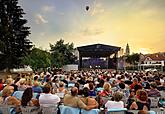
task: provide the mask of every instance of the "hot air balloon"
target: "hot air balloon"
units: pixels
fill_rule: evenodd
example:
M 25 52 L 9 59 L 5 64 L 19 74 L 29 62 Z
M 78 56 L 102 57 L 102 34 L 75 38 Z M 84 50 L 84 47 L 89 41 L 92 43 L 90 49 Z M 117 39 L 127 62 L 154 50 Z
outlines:
M 86 11 L 90 10 L 89 9 L 89 6 L 86 6 Z

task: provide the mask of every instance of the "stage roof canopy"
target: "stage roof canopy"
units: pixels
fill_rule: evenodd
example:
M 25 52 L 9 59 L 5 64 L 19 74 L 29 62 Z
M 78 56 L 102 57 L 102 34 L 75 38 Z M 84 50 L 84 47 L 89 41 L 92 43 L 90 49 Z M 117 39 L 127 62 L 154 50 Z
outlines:
M 113 54 L 118 52 L 119 51 L 121 47 L 111 46 L 112 45 L 98 44 L 92 44 L 94 45 L 90 45 L 78 47 L 77 48 L 79 52 L 79 56 L 80 55 L 83 57 L 107 57 Z

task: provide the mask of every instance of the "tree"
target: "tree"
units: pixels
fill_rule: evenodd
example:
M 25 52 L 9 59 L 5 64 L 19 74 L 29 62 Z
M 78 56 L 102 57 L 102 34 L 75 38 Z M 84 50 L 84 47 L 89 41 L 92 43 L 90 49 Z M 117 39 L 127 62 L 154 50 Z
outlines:
M 75 63 L 76 57 L 73 53 L 75 51 L 74 46 L 74 44 L 73 43 L 69 44 L 70 43 L 64 44 L 64 40 L 60 39 L 60 40 L 55 43 L 57 44 L 52 45 L 51 43 L 50 45 L 51 59 L 52 57 L 51 62 L 52 60 L 52 65 L 57 67 L 60 68 L 64 65 L 68 64 L 72 64 Z
M 126 56 L 126 62 L 131 64 L 135 65 L 139 62 L 140 58 L 140 54 L 136 53 L 134 53 L 134 54 Z
M 33 48 L 31 52 L 28 56 L 24 57 L 23 61 L 22 62 L 23 65 L 30 65 L 33 69 L 34 70 L 38 70 L 40 68 L 45 68 L 50 67 L 51 63 L 51 57 L 50 53 L 41 49 L 37 48 Z
M 30 50 L 32 47 L 30 40 L 26 37 L 31 33 L 29 31 L 30 27 L 26 27 L 25 24 L 27 23 L 27 19 L 23 19 L 23 15 L 25 14 L 20 6 L 18 6 L 18 0 L 0 0 L 0 33 L 1 51 L 4 55 L 5 56 L 1 57 L 1 61 L 3 61 L 1 65 L 1 67 L 8 68 L 8 69 L 12 68 L 17 67 L 19 66 L 21 62 L 21 58 L 27 55 L 27 54 Z

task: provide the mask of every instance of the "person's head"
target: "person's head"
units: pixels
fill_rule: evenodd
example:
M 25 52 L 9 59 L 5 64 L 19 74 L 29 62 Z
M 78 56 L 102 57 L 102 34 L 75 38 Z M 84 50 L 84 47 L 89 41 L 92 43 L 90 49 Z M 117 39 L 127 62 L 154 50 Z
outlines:
M 24 92 L 23 93 L 21 103 L 22 106 L 27 106 L 27 103 L 32 99 L 33 95 L 32 88 L 26 88 Z
M 130 91 L 130 96 L 128 97 L 134 97 L 135 95 L 135 91 L 136 90 L 132 89 Z
M 9 87 L 5 87 L 2 92 L 2 97 L 7 97 L 11 95 L 14 91 L 14 87 L 12 86 L 7 86 Z
M 59 85 L 59 87 L 64 87 L 64 83 L 62 82 L 60 82 Z
M 137 84 L 138 83 L 138 79 L 136 78 L 134 78 L 133 81 L 134 84 Z
M 142 90 L 138 90 L 136 93 L 136 98 L 141 101 L 147 101 L 148 99 L 148 95 L 146 91 Z
M 89 84 L 89 89 L 92 90 L 94 89 L 94 85 L 91 81 Z
M 75 87 L 77 87 L 79 91 L 79 86 L 81 85 L 77 82 L 76 84 L 75 82 Z
M 0 83 L 4 83 L 4 81 L 1 77 L 0 82 Z
M 89 95 L 89 90 L 86 86 L 83 90 L 82 95 L 83 93 L 84 97 L 88 97 Z
M 140 110 L 139 109 L 138 114 L 147 114 L 149 113 L 145 110 Z
M 121 101 L 122 97 L 123 99 L 123 94 L 121 92 L 117 92 L 113 94 L 114 100 L 118 102 Z
M 108 91 L 109 92 L 111 88 L 111 85 L 107 82 L 105 82 L 103 87 L 105 91 Z
M 13 81 L 13 79 L 12 78 L 8 78 L 6 81 L 7 86 L 8 85 L 11 85 Z
M 26 81 L 25 80 L 21 80 L 20 83 L 20 85 L 22 85 L 26 84 Z
M 125 84 L 123 83 L 119 83 L 119 87 L 122 89 L 125 89 Z
M 142 89 L 142 87 L 138 84 L 137 83 L 134 87 L 135 92 L 140 89 Z
M 157 88 L 157 84 L 154 82 L 153 81 L 150 85 L 150 87 L 154 89 Z
M 51 91 L 51 86 L 48 84 L 46 84 L 43 88 L 43 93 L 50 93 Z
M 7 79 L 10 78 L 12 78 L 12 75 L 7 75 Z
M 72 87 L 71 90 L 71 94 L 72 96 L 76 96 L 78 93 L 78 88 L 76 87 Z
M 34 79 L 34 81 L 37 81 L 38 80 L 38 76 L 35 76 Z

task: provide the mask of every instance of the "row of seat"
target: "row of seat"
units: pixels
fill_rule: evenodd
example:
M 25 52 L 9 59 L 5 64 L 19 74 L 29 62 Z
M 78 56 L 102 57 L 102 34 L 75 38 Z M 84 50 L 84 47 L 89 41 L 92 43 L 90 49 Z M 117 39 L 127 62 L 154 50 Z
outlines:
M 99 109 L 101 110 L 97 109 L 94 109 L 87 111 L 83 109 L 70 107 L 68 106 L 61 105 L 59 106 L 60 112 L 60 114 L 100 114 L 102 112 L 105 114 L 125 114 L 126 111 L 130 112 L 134 112 L 132 113 L 137 114 L 138 112 L 138 110 L 127 110 L 126 108 L 112 109 L 105 110 Z M 58 109 L 57 106 L 47 107 L 42 107 L 38 108 L 36 107 L 32 107 L 26 106 L 28 107 L 21 107 L 22 113 L 23 114 L 38 114 L 38 112 L 42 112 L 42 114 L 57 114 Z M 11 112 L 11 108 L 13 108 L 13 106 L 11 105 L 0 105 L 0 109 L 2 112 L 2 114 L 14 114 L 12 113 Z M 153 111 L 149 111 L 148 110 L 149 114 L 154 114 L 158 113 L 160 114 L 164 114 L 164 111 L 159 111 L 158 109 Z

